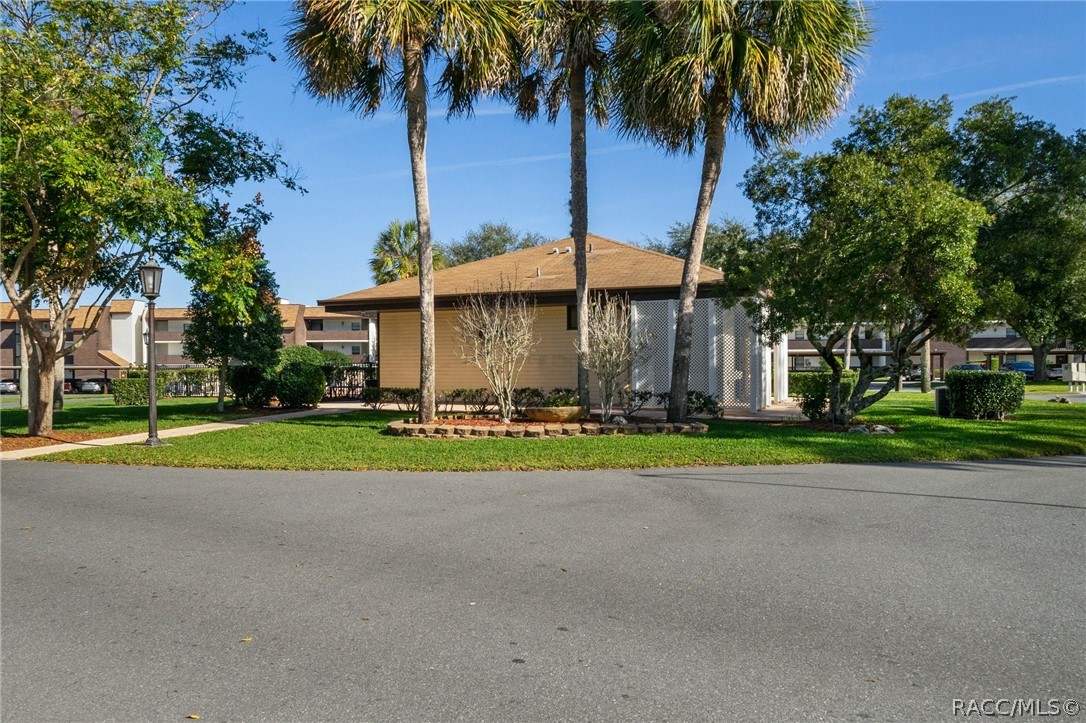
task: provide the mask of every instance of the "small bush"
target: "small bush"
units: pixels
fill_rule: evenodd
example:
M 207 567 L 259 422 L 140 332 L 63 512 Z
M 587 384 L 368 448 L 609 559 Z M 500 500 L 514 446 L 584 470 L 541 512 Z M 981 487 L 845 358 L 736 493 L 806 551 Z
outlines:
M 271 370 L 263 367 L 245 365 L 231 368 L 229 375 L 229 385 L 234 395 L 237 404 L 252 409 L 258 409 L 267 406 L 270 400 L 275 394 L 275 385 Z
M 461 393 L 460 397 L 462 401 L 472 413 L 479 414 L 484 414 L 497 404 L 497 398 L 489 388 L 475 388 L 471 389 L 459 390 Z
M 362 403 L 370 408 L 375 410 L 379 408 L 383 400 L 383 390 L 375 386 L 368 386 L 363 388 L 360 392 L 359 398 Z
M 279 362 L 276 369 L 280 370 L 289 364 L 297 362 L 310 364 L 314 366 L 321 367 L 325 364 L 325 359 L 321 350 L 306 346 L 285 346 L 279 350 Z
M 340 352 L 333 350 L 318 350 L 322 358 L 322 366 L 351 366 L 353 363 L 350 357 Z
M 512 395 L 512 399 L 515 413 L 520 416 L 524 416 L 524 409 L 531 407 L 535 407 L 542 406 L 547 397 L 542 388 L 530 387 L 514 388 Z
M 1019 408 L 1024 398 L 1026 376 L 1019 372 L 1009 372 L 970 370 L 953 370 L 946 373 L 946 385 L 951 416 L 970 419 L 1002 419 Z
M 301 362 L 290 362 L 283 366 L 276 377 L 276 392 L 281 405 L 285 407 L 312 407 L 317 406 L 324 396 L 326 387 L 326 379 L 322 368 L 318 365 Z
M 395 403 L 399 411 L 418 414 L 420 403 L 420 392 L 419 388 L 386 387 L 381 390 L 381 400 L 384 402 Z
M 654 399 L 655 395 L 651 390 L 633 390 L 628 386 L 619 392 L 619 402 L 626 416 L 634 416 L 646 405 Z
M 712 395 L 697 391 L 691 390 L 687 392 L 687 414 L 702 414 L 716 417 L 719 410 L 719 404 L 717 399 Z M 658 403 L 666 409 L 670 406 L 670 392 L 665 392 L 654 395 Z
M 826 370 L 816 372 L 790 372 L 788 378 L 790 396 L 799 400 L 800 410 L 810 421 L 824 421 L 829 415 L 829 396 L 831 373 Z M 841 375 L 840 394 L 840 401 L 848 400 L 859 378 L 858 372 L 843 371 Z
M 568 388 L 553 388 L 545 399 L 542 406 L 559 407 L 578 406 L 580 403 L 579 395 L 576 389 Z
M 115 403 L 119 406 L 144 406 L 149 404 L 149 379 L 146 376 L 142 377 L 111 380 L 111 387 Z M 164 394 L 164 385 L 158 383 L 156 374 L 156 398 L 162 398 Z

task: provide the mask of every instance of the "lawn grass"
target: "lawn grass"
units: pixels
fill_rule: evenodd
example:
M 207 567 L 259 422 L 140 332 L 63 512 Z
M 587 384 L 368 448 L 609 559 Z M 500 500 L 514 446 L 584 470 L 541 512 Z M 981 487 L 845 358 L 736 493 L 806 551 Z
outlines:
M 148 431 L 148 408 L 144 406 L 117 406 L 109 394 L 93 400 L 84 400 L 68 405 L 62 410 L 55 412 L 53 428 L 58 432 L 83 432 L 103 436 L 116 436 Z M 223 414 L 215 412 L 216 400 L 212 398 L 166 398 L 159 401 L 158 408 L 159 429 L 165 429 L 257 416 L 253 411 L 228 406 Z M 27 431 L 27 411 L 16 407 L 0 409 L 0 436 L 25 435 Z
M 719 421 L 709 421 L 710 433 L 699 436 L 641 436 L 581 437 L 552 440 L 510 439 L 434 440 L 393 437 L 381 433 L 390 419 L 402 417 L 403 413 L 363 412 L 277 421 L 249 427 L 173 439 L 169 447 L 154 449 L 132 445 L 96 448 L 38 458 L 52 461 L 249 469 L 314 470 L 426 470 L 445 471 L 628 468 L 713 465 L 755 465 L 834 462 L 895 462 L 915 460 L 964 460 L 1086 453 L 1086 405 L 1064 405 L 1027 401 L 1011 422 L 942 419 L 934 415 L 932 397 L 913 393 L 893 393 L 867 411 L 863 420 L 901 428 L 896 435 L 874 436 L 815 430 L 796 425 Z

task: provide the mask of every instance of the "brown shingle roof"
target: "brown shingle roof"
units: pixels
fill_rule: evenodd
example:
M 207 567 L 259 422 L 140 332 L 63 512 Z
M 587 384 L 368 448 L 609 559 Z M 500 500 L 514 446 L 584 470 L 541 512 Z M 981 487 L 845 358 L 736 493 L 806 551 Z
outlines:
M 97 355 L 114 365 L 120 367 L 127 367 L 131 366 L 131 363 L 110 350 L 99 350 Z
M 13 304 L 9 302 L 0 302 L 0 320 L 8 322 L 18 322 L 18 315 Z M 47 321 L 49 317 L 49 310 L 41 309 L 32 309 L 32 315 L 34 319 L 43 320 Z
M 320 306 L 314 307 L 306 307 L 304 310 L 304 316 L 307 320 L 311 318 L 318 319 L 331 319 L 358 320 L 365 315 L 361 313 L 353 313 L 331 312 Z
M 130 299 L 121 299 L 119 300 L 115 300 L 111 302 L 109 309 L 111 313 L 131 313 L 133 309 L 135 301 Z
M 494 290 L 502 283 L 510 284 L 518 291 L 553 295 L 570 294 L 575 291 L 574 254 L 565 250 L 572 247 L 572 238 L 567 238 L 530 248 L 438 271 L 434 275 L 435 299 L 451 300 L 466 295 Z M 596 290 L 654 293 L 677 298 L 685 260 L 591 234 L 587 241 L 593 249 L 587 256 L 589 289 Z M 388 308 L 419 299 L 418 278 L 409 278 L 338 296 L 317 302 L 333 308 Z M 699 277 L 699 287 L 723 280 L 722 271 L 702 265 Z
M 173 320 L 186 319 L 190 318 L 190 313 L 187 308 L 167 307 L 156 307 L 155 312 L 155 320 Z

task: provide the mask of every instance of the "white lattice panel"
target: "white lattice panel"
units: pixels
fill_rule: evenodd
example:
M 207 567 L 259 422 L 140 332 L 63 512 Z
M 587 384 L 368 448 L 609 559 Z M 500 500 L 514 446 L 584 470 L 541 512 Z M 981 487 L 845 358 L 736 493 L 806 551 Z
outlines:
M 700 299 L 695 302 L 689 389 L 715 395 L 726 407 L 744 407 L 749 405 L 751 389 L 751 335 L 747 318 L 741 307 L 724 308 L 711 299 Z M 674 344 L 677 301 L 639 301 L 633 303 L 634 335 L 643 334 L 649 341 L 648 353 L 634 365 L 632 380 L 634 389 L 663 393 L 670 389 L 670 377 Z

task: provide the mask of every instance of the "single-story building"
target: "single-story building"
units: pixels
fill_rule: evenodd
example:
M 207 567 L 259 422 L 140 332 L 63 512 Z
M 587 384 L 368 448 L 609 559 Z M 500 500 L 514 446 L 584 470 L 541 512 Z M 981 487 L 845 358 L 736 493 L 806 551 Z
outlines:
M 572 239 L 566 239 L 434 272 L 437 391 L 488 386 L 477 367 L 461 358 L 455 328 L 459 305 L 468 295 L 494 293 L 504 286 L 530 295 L 535 299 L 537 344 L 518 377 L 518 387 L 575 388 L 577 363 L 574 256 Z M 689 389 L 715 395 L 726 406 L 758 410 L 787 397 L 787 352 L 783 337 L 777 345 L 764 345 L 756 336 L 742 307 L 725 308 L 716 302 L 714 285 L 724 278 L 720 270 L 702 266 L 696 308 Z M 587 271 L 590 292 L 622 295 L 630 300 L 634 335 L 649 339 L 647 353 L 635 364 L 628 382 L 633 389 L 659 393 L 669 391 L 677 307 L 684 260 L 592 234 L 588 235 Z M 379 384 L 385 387 L 418 387 L 420 371 L 419 281 L 413 277 L 318 301 L 330 312 L 377 312 L 381 344 L 379 355 Z

